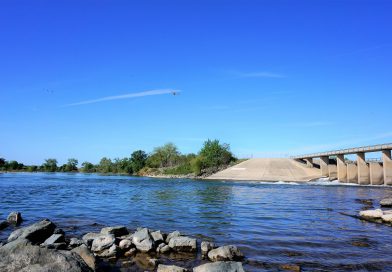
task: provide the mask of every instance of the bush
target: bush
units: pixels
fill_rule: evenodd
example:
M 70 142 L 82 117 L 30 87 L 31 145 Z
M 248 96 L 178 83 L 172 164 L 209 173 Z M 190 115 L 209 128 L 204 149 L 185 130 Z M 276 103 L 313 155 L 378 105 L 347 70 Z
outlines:
M 230 146 L 227 144 L 220 144 L 218 140 L 207 140 L 204 144 L 202 148 L 199 153 L 202 163 L 202 169 L 209 168 L 217 169 L 222 166 L 225 166 L 235 159 L 233 155 L 230 151 Z

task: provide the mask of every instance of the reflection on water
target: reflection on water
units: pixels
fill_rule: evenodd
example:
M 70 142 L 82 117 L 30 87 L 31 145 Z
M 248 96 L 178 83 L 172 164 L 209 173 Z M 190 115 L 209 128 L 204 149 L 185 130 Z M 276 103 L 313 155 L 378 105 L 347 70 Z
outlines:
M 391 193 L 391 189 L 384 187 L 336 186 L 310 185 L 245 183 L 183 180 L 179 179 L 161 179 L 73 174 L 0 174 L 0 216 L 4 219 L 11 210 L 21 211 L 26 225 L 43 218 L 49 218 L 66 230 L 69 235 L 81 235 L 85 232 L 99 230 L 102 226 L 122 224 L 132 229 L 143 226 L 168 232 L 175 230 L 197 237 L 206 237 L 221 244 L 234 244 L 239 246 L 248 258 L 245 266 L 248 271 L 278 271 L 279 263 L 300 264 L 305 271 L 392 271 L 392 228 L 386 226 L 363 222 L 353 218 L 341 215 L 340 212 L 352 214 L 360 210 L 364 205 L 362 200 L 374 201 L 375 208 L 379 199 Z M 0 240 L 7 239 L 10 229 L 0 233 Z

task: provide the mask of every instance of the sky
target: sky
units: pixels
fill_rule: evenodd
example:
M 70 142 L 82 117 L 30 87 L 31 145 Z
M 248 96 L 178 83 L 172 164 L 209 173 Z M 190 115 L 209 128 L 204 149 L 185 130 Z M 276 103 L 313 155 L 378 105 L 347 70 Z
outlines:
M 369 0 L 315 1 L 244 0 L 238 1 L 199 0 L 175 1 L 36 1 L 0 0 L 0 157 L 29 164 L 41 164 L 46 158 L 57 158 L 61 164 L 69 158 L 96 163 L 104 156 L 112 158 L 129 156 L 135 150 L 142 149 L 150 153 L 157 146 L 173 141 L 182 153 L 197 152 L 206 139 L 218 139 L 222 142 L 229 143 L 234 154 L 239 157 L 278 157 L 367 145 L 392 142 L 392 15 L 392 1 Z

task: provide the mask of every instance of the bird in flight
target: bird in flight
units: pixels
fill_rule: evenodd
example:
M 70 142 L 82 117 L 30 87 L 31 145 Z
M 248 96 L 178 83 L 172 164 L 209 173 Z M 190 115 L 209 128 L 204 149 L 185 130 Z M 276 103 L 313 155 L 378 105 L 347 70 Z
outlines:
M 179 93 L 175 91 L 172 91 L 172 93 L 174 96 L 179 95 Z

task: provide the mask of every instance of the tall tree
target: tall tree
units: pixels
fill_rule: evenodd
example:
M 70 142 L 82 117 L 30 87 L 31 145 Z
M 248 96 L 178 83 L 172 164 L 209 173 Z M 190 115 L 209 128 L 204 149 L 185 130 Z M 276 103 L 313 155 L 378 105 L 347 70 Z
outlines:
M 134 151 L 131 155 L 131 164 L 133 172 L 133 173 L 137 174 L 146 164 L 147 156 L 146 152 L 142 150 L 136 150 L 138 151 Z
M 48 159 L 47 158 L 42 166 L 43 170 L 47 172 L 53 172 L 57 171 L 57 160 L 52 158 Z

